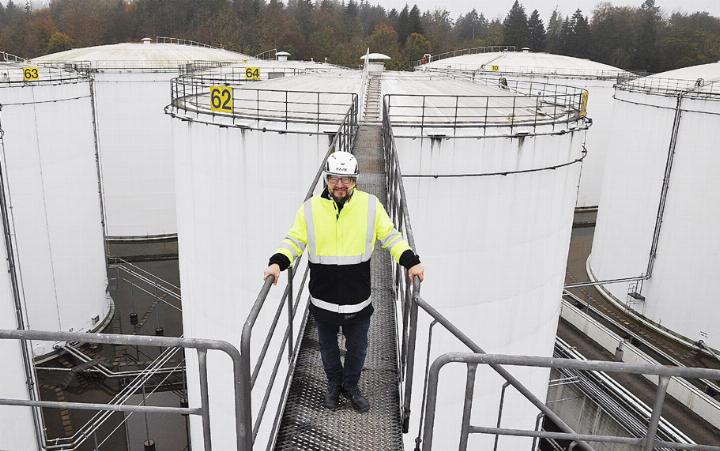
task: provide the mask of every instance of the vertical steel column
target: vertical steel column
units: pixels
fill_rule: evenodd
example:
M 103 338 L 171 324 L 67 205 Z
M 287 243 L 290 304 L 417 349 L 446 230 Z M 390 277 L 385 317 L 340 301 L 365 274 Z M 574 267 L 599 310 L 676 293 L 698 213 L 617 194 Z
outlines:
M 201 404 L 202 420 L 204 447 L 204 451 L 212 451 L 210 430 L 209 399 L 207 373 L 207 364 L 206 360 L 207 354 L 207 349 L 198 349 L 198 356 L 200 376 Z
M 649 422 L 646 440 L 643 446 L 643 451 L 652 451 L 655 438 L 662 411 L 663 406 L 668 384 L 670 379 L 668 376 L 660 376 L 655 401 Z
M 475 379 L 477 367 L 477 364 L 467 364 L 467 373 L 463 414 L 461 426 L 461 433 L 459 447 L 459 451 L 465 451 L 467 448 L 467 444 L 469 436 L 469 430 L 474 391 Z

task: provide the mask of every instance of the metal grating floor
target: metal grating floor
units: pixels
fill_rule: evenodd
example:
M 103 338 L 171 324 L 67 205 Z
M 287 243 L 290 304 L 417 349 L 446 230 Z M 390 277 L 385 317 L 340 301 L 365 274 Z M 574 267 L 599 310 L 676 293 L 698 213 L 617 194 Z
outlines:
M 375 310 L 371 320 L 368 353 L 359 386 L 370 402 L 370 411 L 362 414 L 354 411 L 347 400 L 341 397 L 341 406 L 335 412 L 323 408 L 322 401 L 326 386 L 326 380 L 321 361 L 316 328 L 312 317 L 308 320 L 289 394 L 281 422 L 275 450 L 315 450 L 319 451 L 370 450 L 403 450 L 403 444 L 399 412 L 398 371 L 396 363 L 395 318 L 393 309 L 391 260 L 389 254 L 377 246 L 371 262 L 372 280 L 372 300 Z M 386 192 L 380 130 L 378 126 L 360 126 L 354 152 L 358 158 L 362 175 L 359 181 L 360 188 L 375 195 L 384 203 L 386 199 Z M 340 335 L 343 352 L 344 343 Z

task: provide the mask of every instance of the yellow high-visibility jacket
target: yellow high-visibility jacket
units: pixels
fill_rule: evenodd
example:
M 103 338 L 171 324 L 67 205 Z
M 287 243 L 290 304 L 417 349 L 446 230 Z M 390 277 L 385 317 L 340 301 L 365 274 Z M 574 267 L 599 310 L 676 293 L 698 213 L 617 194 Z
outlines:
M 372 312 L 370 301 L 370 261 L 377 239 L 381 242 L 382 248 L 388 249 L 393 258 L 408 268 L 420 261 L 407 242 L 395 228 L 383 206 L 376 197 L 356 188 L 353 194 L 340 208 L 326 191 L 309 199 L 297 210 L 293 225 L 270 262 L 277 262 L 283 270 L 307 249 L 310 268 L 310 280 L 311 310 L 331 321 L 369 316 Z M 286 258 L 277 258 L 280 254 Z

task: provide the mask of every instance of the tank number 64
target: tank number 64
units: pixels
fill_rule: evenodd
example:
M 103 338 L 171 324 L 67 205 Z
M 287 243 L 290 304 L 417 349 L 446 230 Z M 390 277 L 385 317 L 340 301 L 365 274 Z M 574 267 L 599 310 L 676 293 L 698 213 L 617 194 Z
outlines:
M 233 88 L 228 86 L 210 86 L 210 105 L 211 111 L 231 113 L 233 112 Z
M 24 81 L 34 80 L 38 80 L 39 78 L 39 72 L 38 67 L 26 67 L 24 68 L 23 69 L 23 75 Z
M 247 67 L 245 70 L 245 76 L 246 80 L 260 80 L 260 68 L 256 67 Z

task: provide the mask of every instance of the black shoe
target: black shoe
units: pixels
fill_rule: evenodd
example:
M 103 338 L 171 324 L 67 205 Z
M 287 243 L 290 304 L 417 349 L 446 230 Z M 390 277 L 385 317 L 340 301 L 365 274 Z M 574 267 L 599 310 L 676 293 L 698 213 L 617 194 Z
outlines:
M 334 410 L 338 407 L 339 403 L 339 397 L 342 389 L 340 385 L 335 385 L 333 386 L 329 386 L 325 394 L 323 403 L 324 407 L 329 409 Z
M 348 399 L 351 403 L 353 408 L 357 411 L 363 413 L 369 411 L 369 402 L 363 395 L 357 387 L 347 390 L 349 389 L 342 388 L 342 393 L 344 397 Z

